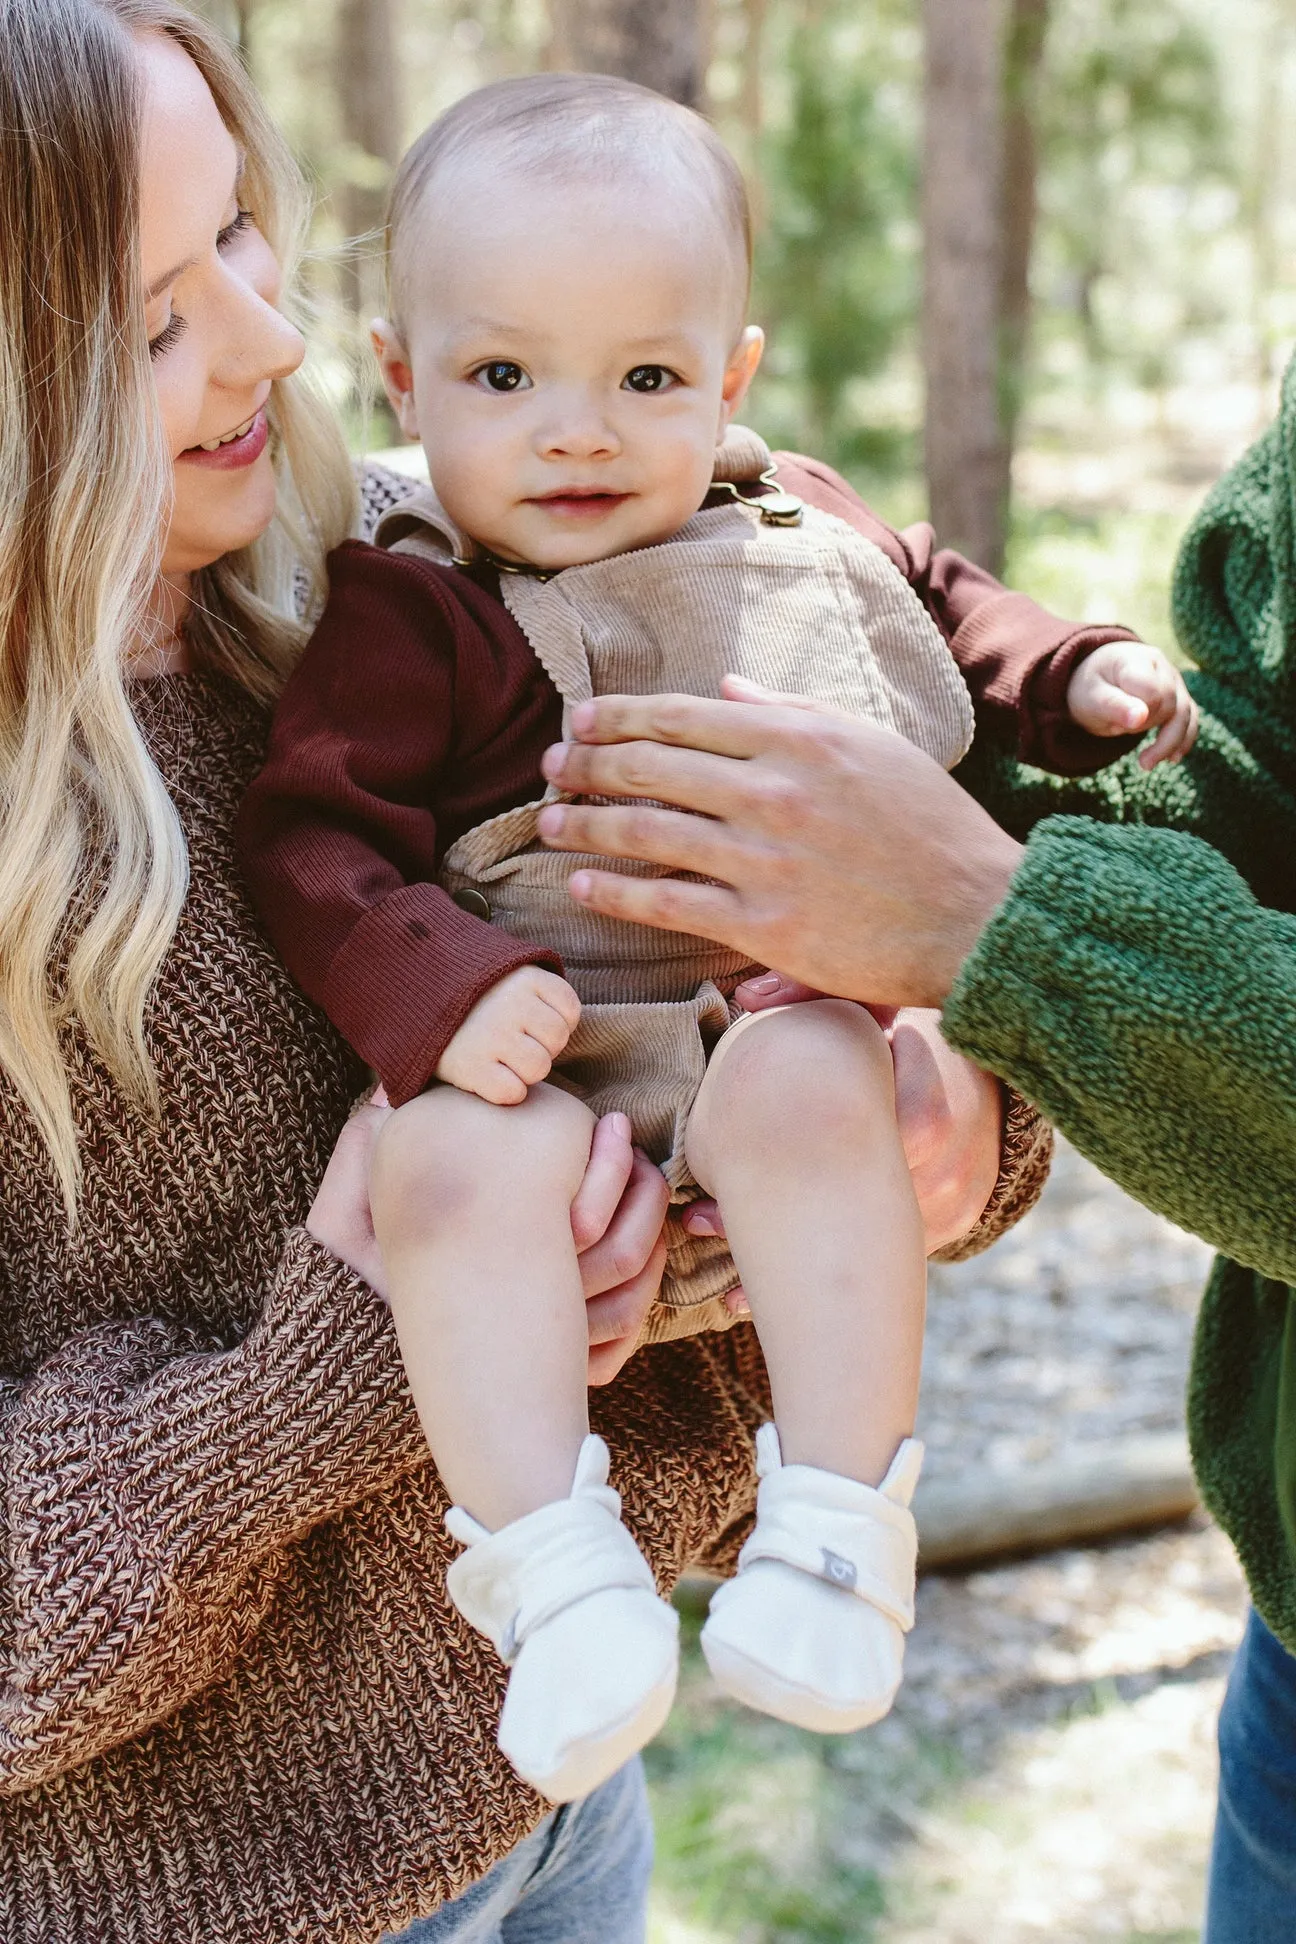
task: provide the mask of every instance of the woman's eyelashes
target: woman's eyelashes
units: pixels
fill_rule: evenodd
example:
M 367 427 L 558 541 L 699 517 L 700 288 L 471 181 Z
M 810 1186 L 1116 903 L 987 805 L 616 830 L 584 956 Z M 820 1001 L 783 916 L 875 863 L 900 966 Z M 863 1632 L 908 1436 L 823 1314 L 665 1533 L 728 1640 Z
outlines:
M 148 348 L 151 361 L 160 358 L 178 342 L 187 328 L 186 320 L 175 312 L 159 333 L 149 340 Z M 239 209 L 233 220 L 216 234 L 216 248 L 222 254 L 236 238 L 255 226 L 255 218 L 249 210 Z
M 232 222 L 225 226 L 217 235 L 216 242 L 218 251 L 224 251 L 235 238 L 255 226 L 255 218 L 250 210 L 240 208 Z
M 161 357 L 176 344 L 183 335 L 187 327 L 186 320 L 174 312 L 161 331 L 149 341 L 148 347 L 150 359 L 155 360 Z

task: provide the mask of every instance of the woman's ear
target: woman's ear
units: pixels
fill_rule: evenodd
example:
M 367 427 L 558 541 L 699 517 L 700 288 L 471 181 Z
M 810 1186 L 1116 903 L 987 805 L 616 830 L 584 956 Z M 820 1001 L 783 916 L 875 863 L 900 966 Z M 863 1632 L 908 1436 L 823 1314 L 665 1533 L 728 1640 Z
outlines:
M 722 440 L 733 417 L 747 395 L 760 363 L 765 343 L 764 332 L 758 327 L 749 324 L 742 332 L 727 363 L 722 390 L 722 401 L 717 443 Z
M 370 328 L 371 343 L 378 361 L 386 394 L 400 426 L 407 438 L 417 440 L 420 436 L 416 409 L 412 367 L 403 341 L 395 325 L 385 318 L 374 319 Z

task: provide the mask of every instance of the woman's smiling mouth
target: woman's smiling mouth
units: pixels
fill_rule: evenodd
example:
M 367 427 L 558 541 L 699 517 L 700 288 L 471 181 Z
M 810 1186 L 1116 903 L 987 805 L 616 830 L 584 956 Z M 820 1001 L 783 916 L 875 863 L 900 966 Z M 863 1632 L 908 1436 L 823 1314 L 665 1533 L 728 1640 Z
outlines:
M 263 406 L 241 425 L 214 440 L 206 441 L 187 449 L 180 454 L 181 461 L 215 469 L 235 469 L 250 466 L 260 457 L 268 441 L 268 423 Z

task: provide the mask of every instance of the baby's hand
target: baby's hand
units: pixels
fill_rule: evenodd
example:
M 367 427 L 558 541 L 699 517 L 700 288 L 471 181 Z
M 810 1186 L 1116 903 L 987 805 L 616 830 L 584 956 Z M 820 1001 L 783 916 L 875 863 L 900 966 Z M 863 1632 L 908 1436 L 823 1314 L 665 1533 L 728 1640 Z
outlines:
M 476 1003 L 447 1046 L 435 1073 L 437 1078 L 494 1104 L 519 1104 L 526 1098 L 529 1087 L 544 1080 L 577 1024 L 581 1009 L 578 995 L 564 979 L 539 967 L 524 966 L 505 976 Z
M 1160 649 L 1136 642 L 1113 642 L 1097 648 L 1076 667 L 1067 689 L 1068 713 L 1077 725 L 1095 735 L 1112 737 L 1136 733 L 1155 727 L 1160 731 L 1153 743 L 1139 755 L 1140 766 L 1149 770 L 1162 761 L 1182 759 L 1195 743 L 1198 727 L 1198 711 L 1179 672 Z

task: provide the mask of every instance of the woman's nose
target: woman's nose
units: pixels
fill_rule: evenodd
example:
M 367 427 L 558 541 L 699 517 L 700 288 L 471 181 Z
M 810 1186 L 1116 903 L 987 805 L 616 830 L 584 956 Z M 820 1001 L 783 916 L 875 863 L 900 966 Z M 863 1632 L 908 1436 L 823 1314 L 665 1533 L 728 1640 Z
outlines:
M 232 270 L 226 274 L 225 351 L 218 363 L 217 380 L 232 389 L 285 378 L 298 368 L 306 352 L 302 334 L 276 306 L 280 288 L 277 267 L 271 258 L 263 268 L 259 264 L 251 275 L 239 275 Z

